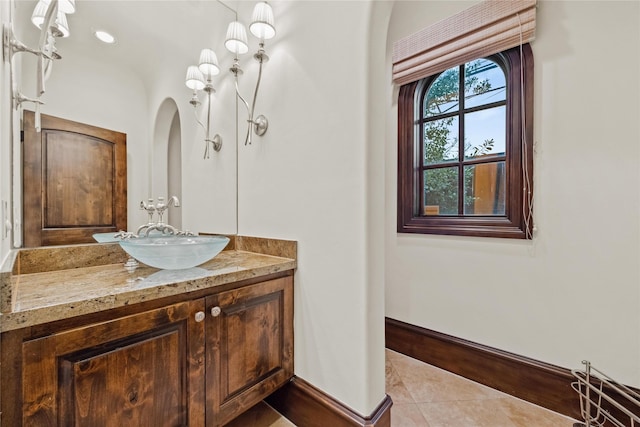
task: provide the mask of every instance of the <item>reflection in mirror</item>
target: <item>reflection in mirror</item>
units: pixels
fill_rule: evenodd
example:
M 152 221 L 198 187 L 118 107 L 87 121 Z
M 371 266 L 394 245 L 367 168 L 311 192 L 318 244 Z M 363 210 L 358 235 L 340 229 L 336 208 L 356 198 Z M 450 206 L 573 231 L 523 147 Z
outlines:
M 180 213 L 169 211 L 166 220 L 190 231 L 226 234 L 236 234 L 236 106 L 234 82 L 231 73 L 221 73 L 212 80 L 217 93 L 212 96 L 211 113 L 214 128 L 225 140 L 224 148 L 209 159 L 203 159 L 204 133 L 196 122 L 205 120 L 207 108 L 199 109 L 196 116 L 189 102 L 193 94 L 184 86 L 184 73 L 188 66 L 198 61 L 198 56 L 203 47 L 216 51 L 222 70 L 228 69 L 233 63 L 233 55 L 224 49 L 225 26 L 236 17 L 234 11 L 223 3 L 214 1 L 90 1 L 76 0 L 76 13 L 67 17 L 70 37 L 57 39 L 56 46 L 62 59 L 54 61 L 42 100 L 41 113 L 125 133 L 127 137 L 127 228 L 134 229 L 147 221 L 146 213 L 139 209 L 140 200 L 178 195 L 181 202 Z M 36 1 L 15 1 L 14 29 L 17 37 L 27 45 L 38 45 L 39 30 L 30 22 Z M 36 94 L 36 57 L 21 55 L 16 68 L 16 85 L 27 97 Z M 30 211 L 18 212 L 22 205 L 21 170 L 22 159 L 14 157 L 14 205 L 18 218 L 30 215 Z M 96 30 L 105 30 L 115 37 L 115 43 L 105 44 L 93 36 Z M 13 245 L 22 246 L 21 233 L 16 229 Z M 19 152 L 20 142 L 14 141 L 14 151 Z M 23 111 L 14 111 L 21 119 Z M 199 100 L 206 105 L 207 100 L 203 97 Z

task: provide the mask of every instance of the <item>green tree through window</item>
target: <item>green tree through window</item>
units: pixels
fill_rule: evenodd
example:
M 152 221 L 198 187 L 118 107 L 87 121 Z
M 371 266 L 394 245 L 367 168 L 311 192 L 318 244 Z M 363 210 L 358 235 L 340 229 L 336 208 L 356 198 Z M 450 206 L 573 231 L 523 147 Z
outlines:
M 435 78 L 428 87 L 424 99 L 424 146 L 424 163 L 429 167 L 424 174 L 424 206 L 437 207 L 437 215 L 458 215 L 461 203 L 466 214 L 476 213 L 476 203 L 479 197 L 488 197 L 487 193 L 481 196 L 474 193 L 474 169 L 464 168 L 465 172 L 460 172 L 460 167 L 440 167 L 442 163 L 462 158 L 476 159 L 482 156 L 491 155 L 495 145 L 495 138 L 486 139 L 479 144 L 471 145 L 464 129 L 458 125 L 464 120 L 464 107 L 459 101 L 463 98 L 466 105 L 473 98 L 482 99 L 480 105 L 486 108 L 497 108 L 505 103 L 506 82 L 503 70 L 495 62 L 485 59 L 480 59 L 445 71 Z M 494 199 L 505 194 L 495 189 L 488 194 L 494 197 L 493 210 L 479 213 L 504 215 L 504 203 Z M 461 133 L 465 141 L 460 154 L 459 137 Z M 494 155 L 493 161 L 498 169 L 504 171 L 499 166 Z M 505 131 L 503 127 L 496 130 L 504 135 Z M 459 192 L 461 183 L 464 192 Z M 502 178 L 498 174 L 497 181 Z

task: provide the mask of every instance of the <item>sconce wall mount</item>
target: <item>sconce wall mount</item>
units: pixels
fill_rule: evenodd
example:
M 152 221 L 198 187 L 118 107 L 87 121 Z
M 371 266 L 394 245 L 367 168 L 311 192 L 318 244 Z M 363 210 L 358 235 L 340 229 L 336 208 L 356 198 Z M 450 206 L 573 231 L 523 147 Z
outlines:
M 259 64 L 259 69 L 253 97 L 250 104 L 239 92 L 238 79 L 244 73 L 240 65 L 239 56 L 248 52 L 249 48 L 245 26 L 236 18 L 228 27 L 224 46 L 235 55 L 232 67 L 228 69 L 233 73 L 236 95 L 246 107 L 248 116 L 247 121 L 248 125 L 245 140 L 245 145 L 252 143 L 252 135 L 262 136 L 267 132 L 269 125 L 268 119 L 261 114 L 254 117 L 255 107 L 262 76 L 263 64 L 269 61 L 269 57 L 266 53 L 264 48 L 265 40 L 273 38 L 276 34 L 272 7 L 265 1 L 260 1 L 254 8 L 252 16 L 252 22 L 249 27 L 252 34 L 259 39 L 259 48 L 253 56 Z M 199 64 L 188 66 L 185 82 L 186 86 L 193 91 L 193 96 L 189 102 L 194 108 L 197 123 L 205 130 L 205 158 L 209 157 L 210 146 L 217 152 L 222 148 L 222 138 L 217 134 L 211 137 L 211 116 L 212 94 L 216 92 L 212 84 L 212 78 L 220 72 L 217 57 L 212 49 L 202 49 L 200 56 Z M 207 100 L 207 116 L 206 125 L 199 120 L 197 110 L 201 103 L 198 96 L 198 91 L 205 91 Z
M 262 114 L 254 118 L 255 106 L 262 76 L 263 64 L 268 62 L 269 58 L 265 51 L 264 46 L 265 40 L 273 38 L 276 34 L 272 7 L 265 1 L 257 3 L 254 8 L 252 16 L 252 22 L 249 27 L 252 34 L 259 39 L 259 47 L 257 51 L 253 56 L 255 60 L 259 62 L 259 70 L 253 97 L 251 104 L 240 94 L 238 83 L 239 76 L 243 74 L 242 70 L 239 64 L 239 55 L 247 53 L 249 49 L 246 31 L 243 25 L 237 20 L 229 24 L 227 32 L 227 38 L 225 42 L 225 47 L 231 52 L 235 54 L 234 65 L 229 69 L 234 75 L 236 92 L 237 96 L 243 103 L 247 110 L 248 116 L 247 123 L 248 121 L 247 133 L 245 139 L 245 145 L 252 143 L 252 133 L 262 137 L 268 129 L 268 119 Z
M 70 36 L 66 14 L 71 14 L 75 12 L 75 0 L 40 0 L 36 5 L 31 18 L 32 23 L 40 30 L 39 44 L 37 49 L 30 48 L 16 38 L 11 23 L 5 23 L 2 28 L 3 50 L 3 60 L 10 63 L 11 87 L 14 110 L 19 108 L 23 102 L 30 102 L 35 104 L 36 124 L 36 130 L 40 132 L 40 105 L 44 104 L 40 99 L 45 92 L 45 83 L 51 72 L 54 60 L 62 59 L 56 48 L 56 38 Z M 28 97 L 18 91 L 15 76 L 13 55 L 20 52 L 26 52 L 38 56 L 38 62 L 36 80 L 37 92 L 35 97 Z
M 210 146 L 216 152 L 220 151 L 222 147 L 222 138 L 218 133 L 211 137 L 211 114 L 212 96 L 215 92 L 212 82 L 212 77 L 220 73 L 217 57 L 214 51 L 210 49 L 202 49 L 200 56 L 199 65 L 188 66 L 185 84 L 187 87 L 193 90 L 193 95 L 189 102 L 194 108 L 197 123 L 205 130 L 205 149 L 204 158 L 210 158 Z M 206 93 L 207 103 L 207 112 L 206 125 L 201 122 L 197 115 L 197 108 L 201 103 L 198 97 L 198 91 L 202 90 Z

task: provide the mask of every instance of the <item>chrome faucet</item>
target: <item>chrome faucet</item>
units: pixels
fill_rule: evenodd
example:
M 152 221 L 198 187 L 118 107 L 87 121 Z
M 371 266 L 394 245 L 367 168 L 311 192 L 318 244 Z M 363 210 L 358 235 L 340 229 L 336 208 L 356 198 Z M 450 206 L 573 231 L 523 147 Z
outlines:
M 161 223 L 162 221 L 162 217 L 165 210 L 167 209 L 173 204 L 174 207 L 179 207 L 180 205 L 179 198 L 178 200 L 177 196 L 172 196 L 166 204 L 165 205 L 164 198 L 165 197 L 158 197 L 158 202 L 155 207 L 155 210 L 158 212 L 159 218 L 158 222 Z
M 147 204 L 143 199 L 140 203 L 140 209 L 146 210 L 148 214 L 148 223 L 140 226 L 137 230 L 135 234 L 138 235 L 143 231 L 149 227 L 155 225 L 155 222 L 153 221 L 153 217 L 157 207 L 153 204 L 154 200 L 149 198 Z
M 136 235 L 140 236 L 143 231 L 147 237 L 150 231 L 155 230 L 165 233 L 172 234 L 179 234 L 180 232 L 172 226 L 163 222 L 163 217 L 164 211 L 168 209 L 171 206 L 178 207 L 180 206 L 180 202 L 177 196 L 171 196 L 166 204 L 163 197 L 158 197 L 158 201 L 154 206 L 154 200 L 149 198 L 146 204 L 143 199 L 140 203 L 140 209 L 143 209 L 147 211 L 149 216 L 148 223 L 140 226 L 136 231 Z M 158 213 L 158 220 L 154 222 L 153 217 L 156 212 Z
M 167 224 L 159 222 L 157 224 L 153 224 L 147 227 L 146 227 L 144 236 L 146 237 L 149 235 L 150 231 L 155 230 L 162 232 L 164 234 L 178 235 L 181 234 L 176 228 L 168 224 Z

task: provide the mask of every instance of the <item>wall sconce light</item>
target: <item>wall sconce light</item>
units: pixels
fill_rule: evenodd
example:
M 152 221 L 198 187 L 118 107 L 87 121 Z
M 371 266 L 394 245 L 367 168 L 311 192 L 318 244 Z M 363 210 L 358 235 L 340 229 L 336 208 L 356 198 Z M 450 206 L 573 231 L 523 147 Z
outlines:
M 14 102 L 14 108 L 17 109 L 24 102 L 31 102 L 35 104 L 36 131 L 40 132 L 40 107 L 43 103 L 40 99 L 45 91 L 45 82 L 51 73 L 53 61 L 61 58 L 56 49 L 55 42 L 56 37 L 68 37 L 70 33 L 66 15 L 75 12 L 75 0 L 40 0 L 36 5 L 31 19 L 34 25 L 39 28 L 41 32 L 37 49 L 29 48 L 16 38 L 11 24 L 3 24 L 3 52 L 5 60 L 10 62 L 12 83 L 11 84 L 12 95 Z M 28 52 L 38 56 L 37 87 L 37 93 L 35 98 L 28 97 L 18 91 L 14 79 L 15 72 L 14 70 L 13 55 L 19 52 Z
M 72 0 L 67 0 L 64 2 L 60 1 L 58 4 L 58 9 L 56 19 L 51 27 L 54 37 L 62 37 L 64 38 L 69 37 L 70 33 L 66 15 L 66 13 L 75 13 L 75 2 Z M 45 20 L 46 13 L 51 1 L 40 0 L 34 9 L 31 19 L 32 23 L 39 29 L 42 29 L 42 26 Z M 64 10 L 71 11 L 69 12 L 64 12 Z
M 264 115 L 260 115 L 254 118 L 255 105 L 262 75 L 262 65 L 270 59 L 264 51 L 264 44 L 265 40 L 273 38 L 276 32 L 275 29 L 273 11 L 270 5 L 265 1 L 256 4 L 254 8 L 252 16 L 252 22 L 249 27 L 252 34 L 259 39 L 259 47 L 257 52 L 253 56 L 259 63 L 259 71 L 253 98 L 251 105 L 241 96 L 238 86 L 238 76 L 244 73 L 240 67 L 238 56 L 248 52 L 249 48 L 247 38 L 246 30 L 243 24 L 236 20 L 229 24 L 225 43 L 225 47 L 231 52 L 235 54 L 234 62 L 230 70 L 235 75 L 235 83 L 236 93 L 238 97 L 244 104 L 247 109 L 248 115 L 248 127 L 244 145 L 251 144 L 252 129 L 256 135 L 261 136 L 265 134 L 268 128 L 268 120 Z
M 194 108 L 195 117 L 197 122 L 205 131 L 205 148 L 204 159 L 209 158 L 210 148 L 210 144 L 216 152 L 220 151 L 222 144 L 222 138 L 217 134 L 211 137 L 211 112 L 212 94 L 216 92 L 212 84 L 212 77 L 220 73 L 217 57 L 214 51 L 210 49 L 203 49 L 201 52 L 198 65 L 193 65 L 188 67 L 185 82 L 186 86 L 193 91 L 193 96 L 189 102 Z M 206 126 L 198 119 L 197 108 L 201 103 L 198 97 L 198 91 L 205 91 L 207 98 L 207 111 Z

